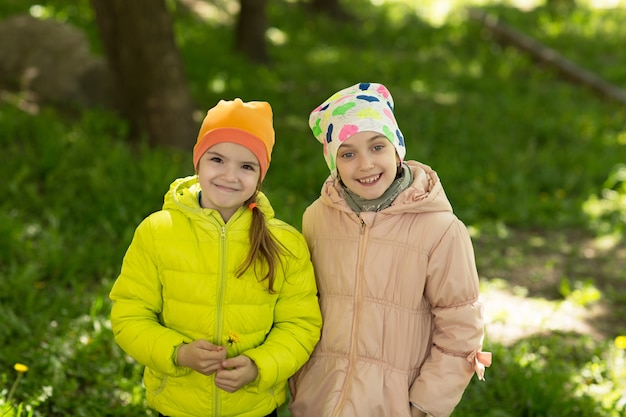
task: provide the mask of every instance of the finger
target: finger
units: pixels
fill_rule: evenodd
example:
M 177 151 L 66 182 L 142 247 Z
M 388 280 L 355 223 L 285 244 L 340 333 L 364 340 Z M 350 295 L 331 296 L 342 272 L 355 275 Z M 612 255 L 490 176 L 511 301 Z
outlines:
M 222 361 L 222 367 L 226 369 L 236 369 L 247 365 L 249 359 L 247 357 L 243 356 L 239 356 L 227 359 L 226 359 Z
M 238 390 L 239 387 L 235 386 L 231 384 L 226 384 L 219 382 L 216 379 L 215 385 L 219 388 L 229 393 L 232 393 Z
M 216 380 L 222 383 L 232 383 L 238 379 L 241 372 L 239 369 L 233 368 L 234 369 L 229 368 L 223 369 L 225 368 L 221 368 L 216 371 Z
M 215 345 L 205 340 L 201 340 L 198 346 L 200 348 L 204 350 L 211 351 L 219 352 L 225 350 L 223 346 L 217 345 Z
M 202 359 L 205 363 L 213 365 L 213 364 L 217 363 L 221 364 L 225 358 L 227 352 L 223 351 L 213 351 L 203 350 L 201 353 L 201 357 Z
M 215 385 L 227 392 L 233 392 L 240 388 L 240 383 L 237 377 L 237 371 L 220 370 L 216 372 L 215 381 Z
M 208 376 L 222 369 L 220 364 L 218 363 L 219 364 L 214 364 L 205 366 L 202 368 L 201 373 Z
M 228 389 L 232 392 L 238 390 L 247 383 L 247 379 L 245 377 L 245 369 L 243 368 L 232 370 L 221 370 L 217 371 L 216 376 L 216 380 L 225 390 Z

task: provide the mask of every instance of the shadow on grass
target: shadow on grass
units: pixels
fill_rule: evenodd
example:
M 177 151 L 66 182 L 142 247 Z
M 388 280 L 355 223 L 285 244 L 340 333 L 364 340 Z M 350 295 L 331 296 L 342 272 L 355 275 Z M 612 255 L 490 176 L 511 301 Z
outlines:
M 536 315 L 547 314 L 540 325 L 530 323 L 537 329 L 571 329 L 600 338 L 612 339 L 621 334 L 626 334 L 626 323 L 623 318 L 626 313 L 626 282 L 623 275 L 626 270 L 626 247 L 622 244 L 606 248 L 590 233 L 579 230 L 518 230 L 506 229 L 475 238 L 477 264 L 483 282 L 491 282 L 491 288 L 505 291 L 503 295 L 509 298 L 503 308 L 514 315 L 516 306 L 523 311 L 530 311 L 530 316 L 523 317 L 528 324 Z M 533 299 L 537 301 L 529 309 L 524 307 Z M 499 302 L 496 295 L 492 302 Z

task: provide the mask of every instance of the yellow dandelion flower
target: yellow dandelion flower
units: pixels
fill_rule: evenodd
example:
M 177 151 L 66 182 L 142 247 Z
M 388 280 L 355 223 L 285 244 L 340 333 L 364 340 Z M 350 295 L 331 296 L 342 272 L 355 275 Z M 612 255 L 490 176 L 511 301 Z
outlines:
M 18 372 L 22 374 L 28 371 L 29 370 L 28 366 L 25 365 L 20 363 L 16 363 L 14 366 L 14 369 Z
M 615 344 L 616 348 L 621 349 L 626 349 L 626 336 L 623 335 L 621 336 L 616 337 L 615 342 Z
M 28 371 L 28 366 L 25 365 L 20 363 L 15 363 L 14 368 L 18 373 L 14 382 L 8 394 L 7 398 L 5 402 L 7 404 L 11 404 L 12 399 L 15 392 L 18 384 L 24 373 Z M 18 417 L 20 415 L 19 411 L 18 413 Z M 3 417 L 6 414 L 2 414 Z
M 240 337 L 235 332 L 231 331 L 229 334 L 227 342 L 231 345 L 240 341 Z

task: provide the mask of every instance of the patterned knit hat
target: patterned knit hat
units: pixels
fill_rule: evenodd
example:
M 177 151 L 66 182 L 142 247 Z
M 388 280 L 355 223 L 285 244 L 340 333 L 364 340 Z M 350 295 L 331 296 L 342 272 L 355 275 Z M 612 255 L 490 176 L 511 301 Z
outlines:
M 263 179 L 268 169 L 271 158 L 271 154 L 275 140 L 275 133 L 273 127 L 273 113 L 269 103 L 260 101 L 243 102 L 240 98 L 230 101 L 220 100 L 218 104 L 209 110 L 201 126 L 193 153 L 193 161 L 196 172 L 201 157 L 211 146 L 223 142 L 231 142 L 244 146 L 254 153 L 259 162 L 261 173 L 260 178 Z
M 323 103 L 312 111 L 309 120 L 309 125 L 318 141 L 324 145 L 324 156 L 333 177 L 337 177 L 336 162 L 336 155 L 341 144 L 351 136 L 357 133 L 365 131 L 371 131 L 383 134 L 394 146 L 401 161 L 402 161 L 406 153 L 404 138 L 398 126 L 393 113 L 394 103 L 391 94 L 384 85 L 376 83 L 359 83 L 335 93 Z

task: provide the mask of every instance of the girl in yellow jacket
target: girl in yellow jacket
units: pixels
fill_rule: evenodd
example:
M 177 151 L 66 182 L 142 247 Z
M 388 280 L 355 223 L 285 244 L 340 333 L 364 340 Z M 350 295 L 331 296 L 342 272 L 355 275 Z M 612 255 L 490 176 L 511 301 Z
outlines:
M 311 113 L 309 122 L 314 135 L 324 148 L 324 155 L 331 172 L 322 189 L 321 196 L 304 212 L 303 233 L 311 250 L 324 322 L 321 338 L 310 360 L 291 381 L 292 397 L 290 409 L 294 417 L 386 417 L 449 416 L 459 401 L 475 370 L 482 379 L 485 364 L 489 364 L 490 356 L 481 352 L 483 337 L 482 305 L 479 299 L 479 286 L 472 245 L 466 228 L 453 213 L 437 175 L 429 166 L 413 161 L 404 161 L 406 143 L 393 115 L 393 99 L 386 86 L 374 83 L 360 83 L 337 92 Z
M 301 234 L 291 226 L 275 218 L 273 209 L 260 188 L 270 162 L 274 138 L 271 106 L 265 102 L 246 102 L 236 99 L 220 102 L 208 111 L 200 130 L 193 154 L 196 175 L 174 181 L 165 197 L 162 210 L 148 216 L 138 227 L 124 258 L 120 274 L 109 295 L 113 302 L 111 321 L 115 339 L 122 349 L 145 366 L 144 382 L 148 404 L 163 416 L 180 417 L 236 416 L 249 417 L 276 416 L 276 410 L 286 399 L 286 382 L 308 359 L 320 336 L 321 318 L 314 275 L 307 246 Z

